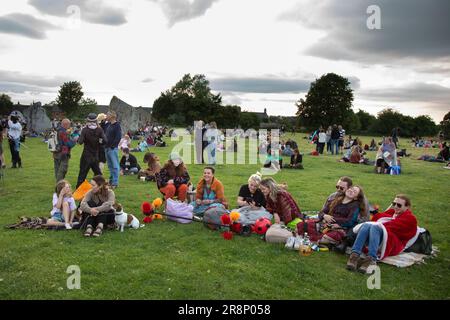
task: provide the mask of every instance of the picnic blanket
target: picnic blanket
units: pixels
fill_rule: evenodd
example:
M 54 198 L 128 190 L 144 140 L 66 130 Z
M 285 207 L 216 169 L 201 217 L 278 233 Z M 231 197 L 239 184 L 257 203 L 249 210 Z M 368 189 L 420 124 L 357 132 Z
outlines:
M 31 217 L 21 216 L 23 217 L 18 217 L 19 221 L 17 223 L 6 225 L 5 228 L 10 229 L 34 229 L 57 230 L 66 230 L 65 226 L 63 225 L 58 226 L 52 225 L 51 226 L 47 225 L 47 221 L 51 218 L 43 217 Z M 82 221 L 78 221 L 74 218 L 74 225 L 71 227 L 74 229 L 80 229 L 82 226 Z M 117 225 L 114 222 L 107 225 L 105 229 L 110 230 L 116 229 Z
M 381 262 L 387 264 L 393 265 L 397 267 L 403 268 L 411 266 L 415 264 L 422 264 L 426 263 L 424 259 L 429 258 L 436 257 L 439 251 L 437 247 L 433 245 L 433 250 L 431 255 L 420 254 L 411 252 L 403 252 L 398 255 L 384 258 Z
M 404 268 L 409 267 L 415 264 L 426 264 L 425 259 L 432 258 L 436 257 L 439 251 L 438 247 L 432 246 L 433 250 L 431 254 L 432 255 L 428 255 L 411 252 L 403 252 L 395 256 L 390 256 L 385 258 L 379 262 L 395 266 L 400 268 Z M 346 254 L 350 255 L 351 251 L 351 247 L 347 247 Z M 362 258 L 367 257 L 363 252 L 361 255 Z
M 10 229 L 55 229 L 55 226 L 50 227 L 46 225 L 49 218 L 43 217 L 19 217 L 19 222 L 5 226 L 5 228 Z M 64 225 L 63 228 L 65 229 Z

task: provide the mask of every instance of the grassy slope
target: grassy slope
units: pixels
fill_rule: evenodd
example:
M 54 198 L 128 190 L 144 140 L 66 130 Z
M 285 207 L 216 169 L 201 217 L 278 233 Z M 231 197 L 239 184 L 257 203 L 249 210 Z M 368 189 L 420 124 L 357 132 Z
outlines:
M 356 184 L 362 185 L 371 203 L 386 207 L 397 192 L 412 195 L 414 212 L 418 217 L 420 225 L 428 228 L 441 252 L 437 258 L 427 261 L 426 265 L 400 269 L 386 265 L 381 266 L 381 290 L 367 290 L 365 276 L 344 270 L 346 257 L 335 253 L 316 253 L 309 257 L 302 257 L 296 252 L 286 250 L 283 246 L 266 244 L 255 235 L 249 238 L 235 236 L 231 242 L 223 240 L 220 233 L 208 230 L 198 223 L 186 225 L 157 221 L 139 230 L 127 230 L 123 233 L 107 232 L 99 239 L 84 239 L 79 232 L 10 230 L 0 228 L 0 299 L 276 299 L 407 299 L 450 299 L 450 279 L 448 243 L 450 171 L 442 169 L 442 164 L 413 160 L 424 150 L 412 150 L 414 157 L 403 160 L 403 174 L 399 176 L 375 175 L 371 166 L 338 163 L 334 156 L 304 157 L 305 171 L 284 171 L 274 177 L 280 182 L 286 182 L 303 210 L 319 210 L 328 194 L 334 191 L 335 182 L 339 176 L 346 175 L 353 177 Z M 40 139 L 28 139 L 22 153 L 24 168 L 20 170 L 7 169 L 5 183 L 0 185 L 0 226 L 15 222 L 17 216 L 45 216 L 50 210 L 54 181 L 51 156 Z M 141 182 L 132 176 L 121 178 L 116 194 L 126 211 L 141 217 L 139 207 L 141 202 L 160 195 L 154 184 Z M 224 183 L 227 197 L 234 203 L 239 187 L 247 181 L 248 176 L 260 168 L 256 165 L 218 165 L 216 176 Z M 81 269 L 81 290 L 67 290 L 66 285 L 68 265 L 79 265 Z M 73 185 L 76 181 L 81 147 L 74 149 L 67 178 Z M 196 183 L 201 175 L 202 166 L 190 165 L 188 170 Z M 313 148 L 298 133 L 296 139 L 305 154 Z M 165 160 L 171 148 L 154 149 Z M 363 142 L 368 143 L 372 137 L 363 137 Z M 143 154 L 136 153 L 138 160 L 142 161 Z M 405 140 L 401 140 L 402 146 L 410 146 Z M 9 159 L 9 153 L 5 142 L 4 148 Z

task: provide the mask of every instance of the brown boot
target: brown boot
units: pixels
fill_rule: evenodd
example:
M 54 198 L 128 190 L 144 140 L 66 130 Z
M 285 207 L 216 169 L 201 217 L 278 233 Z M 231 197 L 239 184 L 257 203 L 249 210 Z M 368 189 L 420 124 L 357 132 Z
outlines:
M 359 259 L 359 255 L 356 253 L 352 252 L 347 262 L 346 269 L 352 271 L 356 271 L 357 267 L 357 264 Z
M 359 272 L 366 274 L 370 266 L 376 266 L 377 264 L 376 260 L 369 256 L 362 260 L 360 265 L 358 269 Z

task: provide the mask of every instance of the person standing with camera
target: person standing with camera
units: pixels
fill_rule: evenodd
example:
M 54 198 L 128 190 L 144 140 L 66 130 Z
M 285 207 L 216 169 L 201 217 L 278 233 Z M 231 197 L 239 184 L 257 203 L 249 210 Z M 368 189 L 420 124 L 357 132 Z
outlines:
M 18 116 L 14 115 L 10 115 L 8 122 L 8 137 L 9 143 L 12 159 L 12 168 L 22 167 L 22 164 L 20 154 L 20 140 L 22 133 L 22 127 L 19 121 Z

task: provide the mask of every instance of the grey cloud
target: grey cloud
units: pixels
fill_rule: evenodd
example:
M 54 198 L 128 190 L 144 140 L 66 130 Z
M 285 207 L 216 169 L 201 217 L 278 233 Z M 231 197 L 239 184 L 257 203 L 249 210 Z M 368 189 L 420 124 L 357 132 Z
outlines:
M 365 62 L 386 63 L 391 59 L 408 58 L 425 59 L 444 59 L 450 57 L 450 38 L 448 34 L 450 27 L 450 20 L 448 16 L 450 9 L 450 0 L 431 0 L 427 1 L 417 0 L 352 0 L 340 1 L 324 0 L 319 2 L 309 0 L 300 4 L 288 12 L 280 16 L 280 20 L 296 21 L 309 28 L 323 30 L 328 34 L 316 44 L 306 50 L 307 54 L 335 60 L 345 60 Z M 366 12 L 368 5 L 379 5 L 381 13 L 381 30 L 368 30 L 366 23 L 369 16 Z
M 210 80 L 211 88 L 218 91 L 253 93 L 293 93 L 306 92 L 310 89 L 310 85 L 313 79 L 293 79 L 277 77 L 223 77 Z M 352 76 L 348 78 L 353 89 L 358 89 L 360 86 L 360 80 L 356 77 Z
M 245 99 L 244 99 L 240 96 L 232 92 L 221 92 L 222 100 L 225 103 L 223 104 L 236 105 L 242 105 L 242 104 Z
M 42 90 L 41 88 L 24 84 L 11 83 L 0 81 L 0 92 L 4 92 L 8 93 L 12 92 L 13 93 L 36 92 L 41 92 Z
M 146 78 L 141 81 L 144 83 L 149 83 L 155 81 L 155 79 L 150 78 Z
M 43 20 L 37 19 L 30 15 L 18 13 L 12 13 L 4 16 L 0 16 L 0 32 L 5 33 L 18 35 L 23 36 L 34 39 L 46 39 L 46 31 L 51 30 L 57 28 L 55 26 Z
M 415 102 L 426 103 L 443 106 L 450 110 L 450 88 L 444 87 L 436 84 L 418 83 L 414 83 L 406 86 L 395 88 L 391 87 L 387 88 L 380 88 L 369 90 L 370 89 L 358 90 L 357 95 L 365 99 L 384 101 L 403 102 Z
M 101 0 L 60 0 L 56 1 L 52 0 L 29 0 L 29 4 L 33 6 L 41 12 L 45 14 L 61 17 L 70 17 L 73 13 L 67 11 L 70 6 L 77 6 L 80 11 L 80 16 L 82 20 L 92 23 L 116 26 L 127 22 L 125 15 L 122 9 L 109 6 Z
M 297 79 L 265 78 L 237 78 L 231 77 L 229 78 L 219 78 L 210 80 L 211 86 L 212 89 L 220 91 L 242 92 L 251 93 L 296 93 L 309 90 L 311 80 Z
M 193 1 L 185 0 L 149 0 L 157 3 L 162 7 L 163 12 L 168 20 L 169 27 L 171 27 L 177 23 L 183 21 L 190 20 L 200 16 L 204 15 L 209 8 L 215 3 L 213 2 L 218 2 L 220 0 L 191 0 Z
M 49 88 L 61 86 L 64 82 L 68 81 L 68 77 L 62 77 L 58 76 L 54 77 L 45 77 L 37 75 L 28 74 L 24 74 L 19 72 L 12 71 L 0 70 L 0 81 L 4 83 L 12 83 L 25 85 L 30 86 L 45 87 Z

